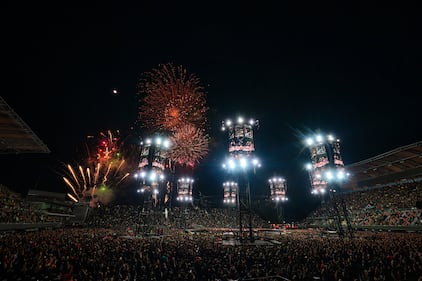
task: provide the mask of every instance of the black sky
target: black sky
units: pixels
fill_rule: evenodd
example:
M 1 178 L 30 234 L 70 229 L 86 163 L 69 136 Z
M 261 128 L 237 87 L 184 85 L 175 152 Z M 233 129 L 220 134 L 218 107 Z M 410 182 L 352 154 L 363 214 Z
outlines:
M 257 178 L 263 181 L 275 174 L 286 177 L 289 183 L 290 211 L 304 213 L 313 201 L 309 199 L 307 178 L 302 166 L 309 159 L 301 144 L 301 135 L 317 130 L 336 134 L 342 141 L 342 154 L 346 165 L 377 155 L 400 146 L 422 140 L 421 105 L 421 40 L 418 18 L 412 7 L 364 2 L 351 5 L 307 3 L 250 6 L 246 5 L 187 4 L 156 2 L 130 7 L 102 5 L 90 8 L 8 5 L 3 14 L 3 58 L 4 87 L 1 95 L 47 145 L 53 152 L 46 158 L 67 162 L 73 160 L 76 147 L 87 135 L 110 129 L 128 130 L 137 118 L 137 82 L 142 72 L 167 62 L 184 65 L 189 71 L 199 76 L 207 92 L 212 150 L 195 172 L 204 193 L 220 192 L 223 171 L 220 166 L 225 153 L 226 137 L 220 130 L 221 120 L 239 115 L 260 119 L 260 127 L 256 134 L 256 154 L 264 164 Z M 33 164 L 39 168 L 36 177 L 26 177 L 30 184 L 49 185 L 52 172 L 48 165 Z M 6 170 L 20 170 L 26 164 L 4 170 L 17 181 L 16 174 Z M 257 184 L 257 193 L 268 187 L 265 183 Z M 111 95 L 112 88 L 120 89 L 120 96 Z

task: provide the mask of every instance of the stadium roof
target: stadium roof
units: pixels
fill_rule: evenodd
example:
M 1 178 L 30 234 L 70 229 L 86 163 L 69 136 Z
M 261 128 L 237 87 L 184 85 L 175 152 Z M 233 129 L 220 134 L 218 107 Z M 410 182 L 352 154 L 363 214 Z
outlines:
M 12 154 L 35 153 L 50 153 L 50 150 L 30 128 L 6 102 L 0 95 L 0 154 Z
M 407 180 L 422 176 L 422 141 L 400 147 L 374 157 L 346 166 L 346 170 L 351 174 L 351 179 L 349 183 L 344 184 L 344 188 L 349 188 L 353 189 L 373 186 L 379 184 L 384 184 L 394 182 L 401 180 Z

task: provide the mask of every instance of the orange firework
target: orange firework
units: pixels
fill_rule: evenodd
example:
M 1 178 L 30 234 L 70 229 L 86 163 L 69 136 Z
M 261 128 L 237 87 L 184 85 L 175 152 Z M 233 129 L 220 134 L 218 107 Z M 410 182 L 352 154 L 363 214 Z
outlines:
M 208 146 L 209 144 L 209 137 L 200 129 L 192 125 L 184 125 L 179 128 L 175 131 L 171 137 L 171 141 L 172 145 L 168 153 L 169 158 L 178 165 L 194 167 L 197 163 L 207 155 L 209 150 Z
M 187 70 L 181 66 L 176 67 L 170 63 L 168 64 L 160 64 L 158 68 L 154 68 L 152 71 L 144 73 L 139 82 L 140 93 L 144 95 L 141 101 L 140 112 L 141 122 L 144 127 L 156 130 L 166 130 L 174 132 L 177 128 L 189 123 L 199 128 L 204 128 L 206 123 L 206 113 L 208 109 L 206 105 L 205 93 L 198 77 L 193 74 L 187 74 Z

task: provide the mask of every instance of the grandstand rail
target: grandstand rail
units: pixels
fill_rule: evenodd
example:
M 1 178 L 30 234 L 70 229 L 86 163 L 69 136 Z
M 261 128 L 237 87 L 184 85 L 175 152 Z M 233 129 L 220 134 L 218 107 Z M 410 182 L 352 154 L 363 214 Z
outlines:
M 378 184 L 383 184 L 418 178 L 422 176 L 422 141 L 417 142 L 397 148 L 373 157 L 345 166 L 352 176 L 350 180 L 342 185 L 343 190 L 353 190 Z

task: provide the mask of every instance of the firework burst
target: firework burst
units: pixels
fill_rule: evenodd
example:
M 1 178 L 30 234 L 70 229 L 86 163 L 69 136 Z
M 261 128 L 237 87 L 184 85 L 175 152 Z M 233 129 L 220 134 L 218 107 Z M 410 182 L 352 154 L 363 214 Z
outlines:
M 144 94 L 140 108 L 140 114 L 142 125 L 150 129 L 161 130 L 175 131 L 180 127 L 188 123 L 200 128 L 204 128 L 206 121 L 206 113 L 208 109 L 206 105 L 205 93 L 198 77 L 193 74 L 188 74 L 186 69 L 181 66 L 176 67 L 170 64 L 160 64 L 159 67 L 145 73 L 139 82 L 139 86 L 140 92 Z
M 92 136 L 88 136 L 87 141 L 88 139 L 90 144 L 86 143 L 88 155 L 88 163 L 95 163 L 99 162 L 100 163 L 105 164 L 110 161 L 115 161 L 121 157 L 120 148 L 121 150 L 120 131 L 118 130 L 113 132 L 108 129 L 106 133 L 102 132 L 101 131 L 97 137 Z
M 202 159 L 208 154 L 209 139 L 208 135 L 204 134 L 202 130 L 190 124 L 182 126 L 175 131 L 171 137 L 172 148 L 168 152 L 168 156 L 172 161 L 179 165 L 183 166 L 187 166 L 194 167 Z
M 129 176 L 129 172 L 124 172 L 125 168 L 125 160 L 120 161 L 116 162 L 111 161 L 106 165 L 98 163 L 94 166 L 85 168 L 80 165 L 75 170 L 69 163 L 66 167 L 68 176 L 63 176 L 64 181 L 71 191 L 67 194 L 69 198 L 75 202 L 86 201 L 90 200 L 91 206 L 98 202 L 107 203 L 112 200 L 114 190 Z

